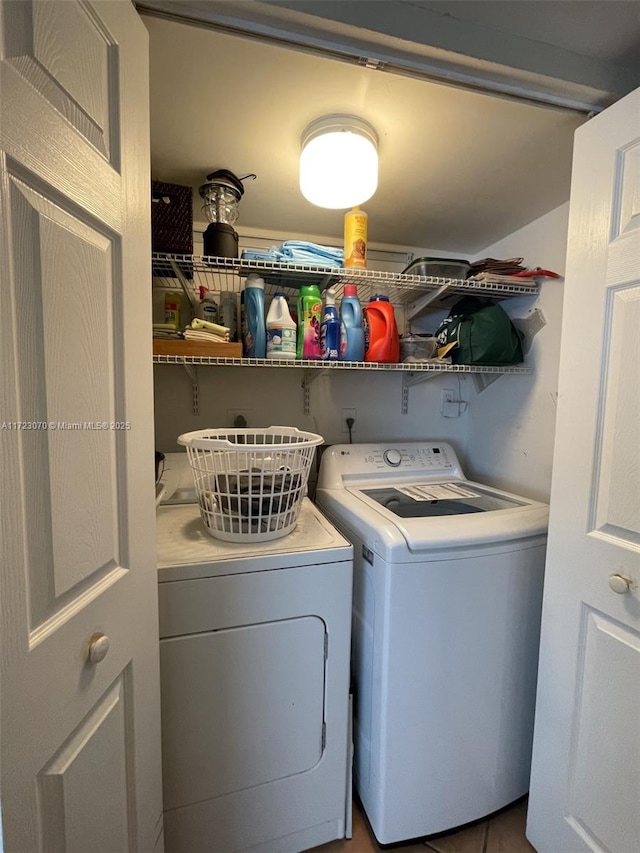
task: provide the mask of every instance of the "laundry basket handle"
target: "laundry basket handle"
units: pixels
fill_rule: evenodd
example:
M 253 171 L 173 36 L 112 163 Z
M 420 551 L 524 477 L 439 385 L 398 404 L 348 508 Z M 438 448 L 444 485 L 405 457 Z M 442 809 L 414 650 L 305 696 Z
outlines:
M 258 450 L 263 451 L 268 447 L 281 448 L 292 448 L 304 446 L 316 446 L 324 443 L 323 437 L 317 434 L 300 430 L 296 427 L 280 426 L 271 426 L 265 428 L 209 429 L 194 431 L 180 435 L 177 440 L 179 444 L 192 449 L 209 450 L 236 450 L 249 451 Z M 276 437 L 295 439 L 291 441 L 265 441 L 255 444 L 255 438 L 262 437 Z M 250 436 L 254 439 L 252 443 L 232 441 L 227 437 L 231 435 L 235 437 Z

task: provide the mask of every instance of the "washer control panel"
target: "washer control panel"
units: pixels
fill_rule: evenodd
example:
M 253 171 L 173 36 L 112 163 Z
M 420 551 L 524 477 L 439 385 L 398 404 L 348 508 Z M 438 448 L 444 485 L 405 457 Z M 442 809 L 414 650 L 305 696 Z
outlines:
M 423 476 L 427 479 L 464 477 L 455 452 L 449 444 L 441 442 L 421 442 L 404 441 L 396 443 L 335 445 L 327 448 L 322 457 L 318 485 L 323 488 L 337 488 L 344 487 L 344 480 L 362 477 L 386 477 L 390 480 L 398 476 L 407 477 L 413 475 Z

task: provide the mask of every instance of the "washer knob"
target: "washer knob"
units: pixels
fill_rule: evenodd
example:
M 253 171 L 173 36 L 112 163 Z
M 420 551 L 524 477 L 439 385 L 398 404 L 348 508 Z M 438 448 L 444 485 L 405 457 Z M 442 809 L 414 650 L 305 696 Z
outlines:
M 108 652 L 110 645 L 110 640 L 104 633 L 96 632 L 89 638 L 88 649 L 88 656 L 91 663 L 96 664 L 101 662 Z
M 629 591 L 631 584 L 631 580 L 619 574 L 614 574 L 609 577 L 609 585 L 611 590 L 618 594 L 624 594 Z
M 394 467 L 398 467 L 401 463 L 402 459 L 401 454 L 398 450 L 391 449 L 384 451 L 383 456 L 386 463 L 390 466 Z

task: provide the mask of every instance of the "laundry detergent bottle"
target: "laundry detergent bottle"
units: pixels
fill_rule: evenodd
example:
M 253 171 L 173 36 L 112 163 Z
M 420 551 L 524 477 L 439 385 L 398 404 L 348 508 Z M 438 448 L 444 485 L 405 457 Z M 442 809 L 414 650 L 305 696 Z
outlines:
M 365 362 L 398 363 L 400 354 L 398 331 L 393 306 L 386 295 L 378 294 L 371 298 L 364 310 L 365 320 Z
M 321 359 L 321 325 L 323 316 L 321 296 L 318 285 L 301 285 L 297 302 L 298 327 L 297 348 L 297 358 L 308 359 Z
M 321 328 L 321 358 L 324 360 L 337 361 L 339 357 L 340 345 L 340 319 L 335 305 L 336 295 L 335 288 L 331 287 L 325 291 L 325 306 Z
M 206 287 L 202 286 L 200 288 L 200 300 L 197 311 L 199 318 L 214 323 L 218 323 L 219 321 L 218 307 L 213 294 Z
M 253 273 L 247 277 L 244 293 L 242 325 L 243 354 L 249 358 L 259 358 L 264 359 L 266 355 L 265 301 L 264 286 L 264 279 Z
M 356 285 L 348 284 L 344 286 L 344 293 L 340 306 L 341 331 L 340 338 L 340 360 L 355 361 L 360 362 L 364 361 L 365 346 L 362 308 L 358 298 Z
M 266 359 L 296 359 L 296 323 L 291 317 L 285 294 L 281 292 L 276 292 L 271 303 L 267 316 L 266 325 Z

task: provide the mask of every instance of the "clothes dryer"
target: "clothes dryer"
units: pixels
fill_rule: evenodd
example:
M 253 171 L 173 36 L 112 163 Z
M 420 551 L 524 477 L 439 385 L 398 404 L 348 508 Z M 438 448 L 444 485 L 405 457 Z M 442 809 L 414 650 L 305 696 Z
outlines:
M 294 853 L 345 836 L 350 816 L 351 794 L 348 782 L 349 660 L 352 581 L 352 547 L 306 498 L 295 531 L 282 539 L 260 543 L 227 543 L 212 538 L 204 529 L 196 503 L 161 505 L 157 512 L 165 848 L 168 853 L 192 853 L 205 850 L 215 853 L 244 850 Z M 175 491 L 168 490 L 168 500 L 185 500 L 189 492 L 171 453 Z
M 547 505 L 466 480 L 453 448 L 443 441 L 340 445 L 328 448 L 322 458 L 315 500 L 354 546 L 353 650 L 355 785 L 378 842 L 388 844 L 436 833 L 482 818 L 524 795 L 528 791 L 548 510 Z

